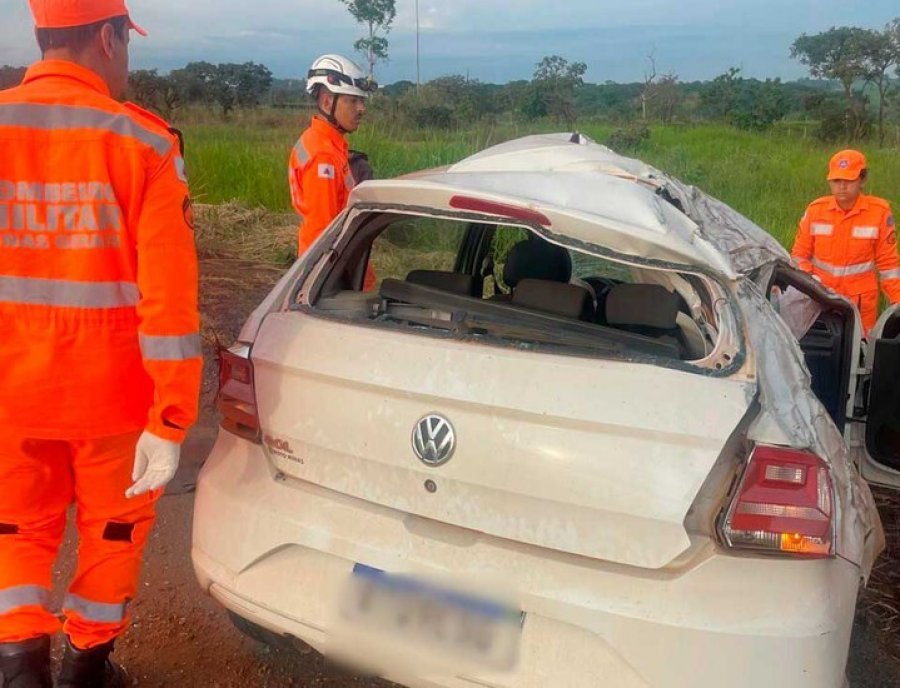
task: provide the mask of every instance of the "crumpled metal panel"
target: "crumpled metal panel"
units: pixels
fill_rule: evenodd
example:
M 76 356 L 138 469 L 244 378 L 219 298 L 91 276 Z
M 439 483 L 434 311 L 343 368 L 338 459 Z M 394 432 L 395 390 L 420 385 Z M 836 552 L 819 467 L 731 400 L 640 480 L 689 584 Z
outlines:
M 492 147 L 467 158 L 446 170 L 450 174 L 523 171 L 546 172 L 601 172 L 609 176 L 631 179 L 637 183 L 655 188 L 663 197 L 667 195 L 680 203 L 686 215 L 699 226 L 699 234 L 728 258 L 735 272 L 745 274 L 776 259 L 790 262 L 790 255 L 770 234 L 723 202 L 639 160 L 622 156 L 582 134 L 557 133 L 524 137 Z
M 739 304 L 746 321 L 746 329 L 756 358 L 760 403 L 766 417 L 760 424 L 774 423 L 791 446 L 808 449 L 828 462 L 832 468 L 840 530 L 837 534 L 837 554 L 861 566 L 866 577 L 874 561 L 870 548 L 866 547 L 866 537 L 880 526 L 871 493 L 860 476 L 850 456 L 845 442 L 826 410 L 810 388 L 810 378 L 801 349 L 785 323 L 770 306 L 761 290 L 750 279 L 742 279 L 738 285 Z M 761 441 L 750 429 L 749 438 Z
M 700 234 L 704 237 L 730 259 L 733 270 L 745 275 L 760 266 L 778 260 L 790 262 L 790 254 L 770 234 L 736 211 L 722 202 L 706 194 L 695 187 L 689 186 L 671 178 L 667 178 L 666 187 L 675 199 L 681 202 L 686 214 L 697 223 Z

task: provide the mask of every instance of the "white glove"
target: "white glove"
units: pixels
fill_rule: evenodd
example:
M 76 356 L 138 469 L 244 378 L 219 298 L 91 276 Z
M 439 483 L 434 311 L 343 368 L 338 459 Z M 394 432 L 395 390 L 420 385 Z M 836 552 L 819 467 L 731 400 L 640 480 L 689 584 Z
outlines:
M 163 439 L 145 430 L 137 441 L 132 477 L 135 482 L 126 492 L 126 497 L 131 498 L 165 486 L 174 476 L 179 464 L 181 446 L 177 443 Z

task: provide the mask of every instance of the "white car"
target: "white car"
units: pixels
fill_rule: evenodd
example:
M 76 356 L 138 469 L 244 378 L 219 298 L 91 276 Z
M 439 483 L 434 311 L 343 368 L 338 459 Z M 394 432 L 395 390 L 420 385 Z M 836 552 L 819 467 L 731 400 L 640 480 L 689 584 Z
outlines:
M 198 481 L 192 558 L 200 584 L 248 629 L 292 637 L 410 687 L 841 688 L 857 595 L 884 543 L 880 521 L 866 481 L 900 486 L 899 316 L 887 311 L 866 343 L 855 307 L 792 266 L 785 250 L 746 218 L 696 189 L 576 134 L 527 137 L 491 148 L 449 167 L 358 186 L 344 212 L 258 307 L 221 363 L 222 430 Z M 379 279 L 375 290 L 362 290 L 368 261 Z

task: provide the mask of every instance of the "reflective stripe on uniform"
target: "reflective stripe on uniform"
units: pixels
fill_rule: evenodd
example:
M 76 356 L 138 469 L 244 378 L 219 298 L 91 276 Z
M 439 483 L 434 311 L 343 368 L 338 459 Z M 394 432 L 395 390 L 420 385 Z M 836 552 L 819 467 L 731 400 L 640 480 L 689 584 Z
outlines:
M 813 258 L 811 263 L 821 270 L 835 277 L 842 277 L 859 275 L 874 270 L 875 266 L 874 261 L 843 266 L 838 266 Z
M 350 170 L 348 168 L 345 172 L 345 176 L 344 180 L 345 184 L 345 188 L 349 191 L 353 189 L 355 185 L 355 181 Z
M 8 104 L 0 106 L 0 126 L 17 126 L 31 129 L 52 130 L 99 129 L 135 139 L 151 147 L 160 156 L 165 156 L 174 144 L 170 139 L 145 128 L 126 115 L 113 113 L 98 109 L 78 106 L 31 104 Z
M 63 605 L 64 611 L 75 612 L 86 620 L 101 623 L 119 623 L 124 620 L 126 611 L 126 603 L 105 603 L 92 601 L 71 593 L 66 595 Z
M 833 225 L 829 224 L 819 223 L 811 223 L 810 228 L 810 234 L 814 236 L 829 236 L 833 234 Z
M 174 160 L 176 172 L 176 174 L 179 180 L 185 183 L 188 183 L 188 180 L 186 172 L 186 167 L 184 159 L 180 156 L 176 156 Z
M 879 275 L 881 280 L 900 279 L 900 268 L 896 268 L 890 270 L 884 271 L 880 271 Z
M 136 306 L 140 295 L 137 284 L 130 282 L 90 282 L 24 277 L 0 276 L 0 301 L 24 304 L 82 308 L 111 308 Z
M 4 614 L 20 607 L 35 606 L 46 607 L 49 600 L 50 591 L 42 586 L 30 585 L 21 585 L 4 589 L 0 589 L 0 614 Z
M 878 227 L 874 226 L 857 226 L 852 229 L 852 234 L 853 238 L 866 239 L 876 239 L 878 236 Z
M 301 165 L 308 163 L 311 157 L 309 153 L 303 144 L 302 141 L 298 141 L 294 148 L 298 160 Z
M 169 361 L 184 360 L 199 357 L 201 353 L 201 343 L 199 334 L 193 334 L 181 336 L 158 336 L 139 334 L 141 352 L 145 360 Z

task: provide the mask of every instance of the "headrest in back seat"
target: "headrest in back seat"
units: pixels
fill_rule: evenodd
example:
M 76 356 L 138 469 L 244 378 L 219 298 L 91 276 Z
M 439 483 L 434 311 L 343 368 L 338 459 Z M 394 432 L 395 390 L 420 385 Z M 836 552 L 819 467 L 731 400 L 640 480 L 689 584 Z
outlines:
M 615 325 L 649 327 L 668 330 L 676 328 L 676 318 L 679 311 L 679 296 L 658 284 L 617 284 L 610 289 L 605 302 L 605 314 L 608 324 Z
M 584 317 L 592 320 L 593 310 L 593 301 L 589 292 L 583 287 L 576 285 L 551 281 L 534 279 L 523 279 L 514 291 L 511 303 L 514 305 L 555 315 L 576 319 Z
M 466 296 L 481 295 L 473 293 L 475 282 L 473 276 L 454 272 L 430 270 L 413 270 L 406 277 L 407 282 Z
M 516 287 L 520 281 L 529 278 L 563 283 L 567 283 L 571 277 L 572 267 L 571 260 L 567 251 L 563 248 L 536 237 L 532 237 L 514 245 L 507 256 L 503 274 L 504 282 L 511 287 Z

